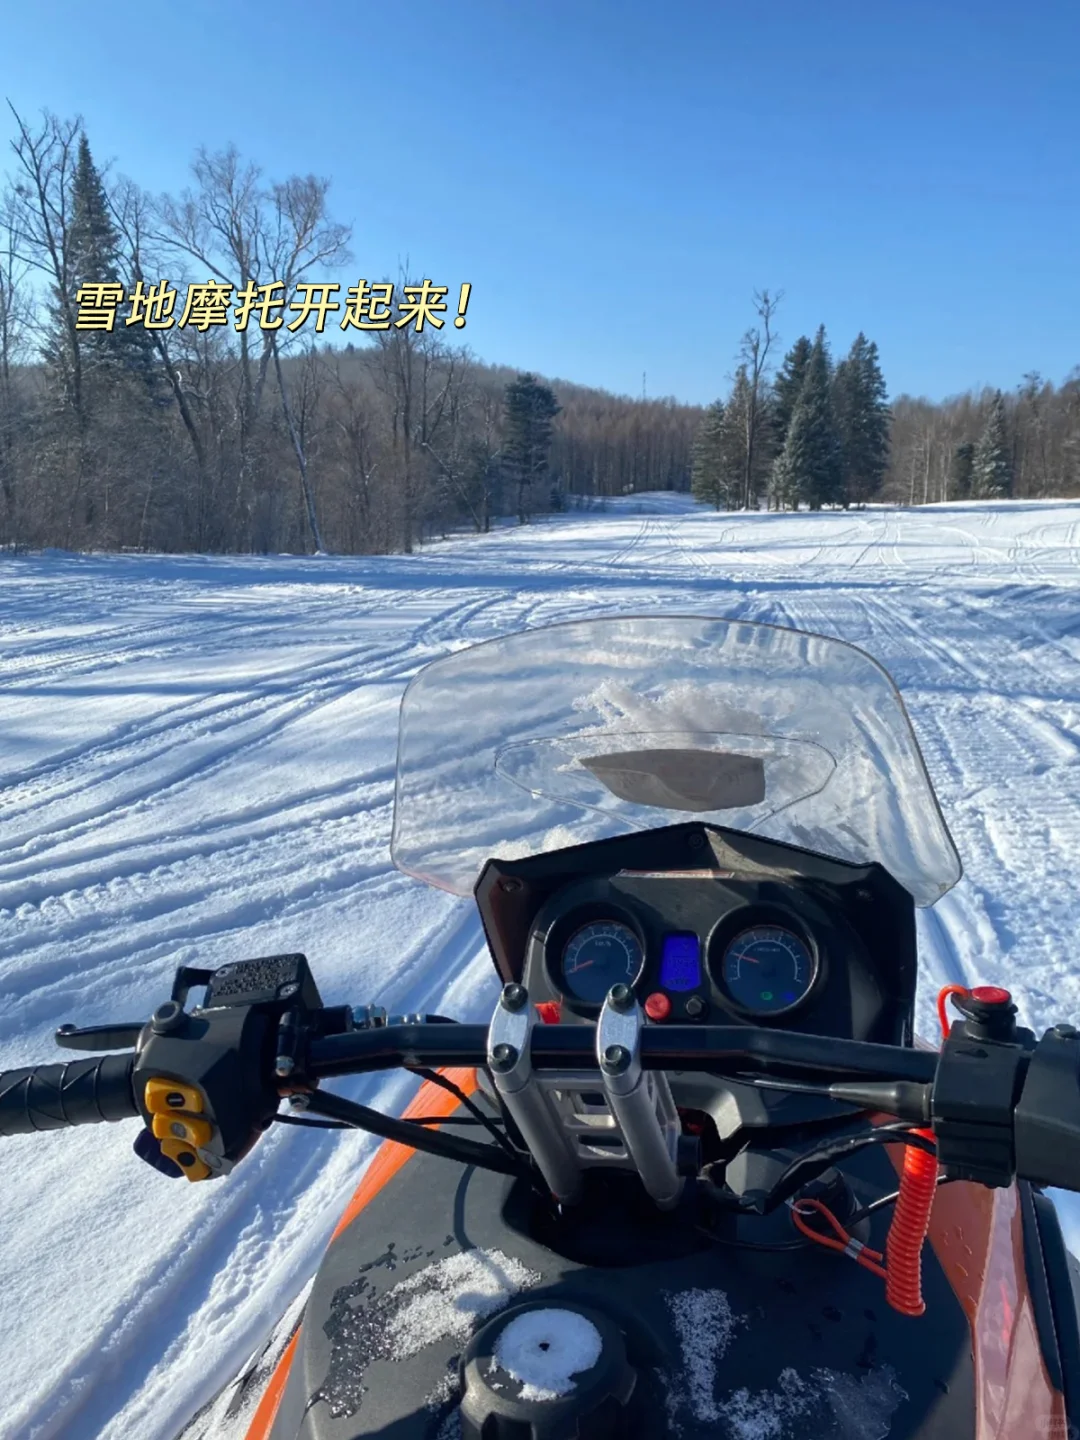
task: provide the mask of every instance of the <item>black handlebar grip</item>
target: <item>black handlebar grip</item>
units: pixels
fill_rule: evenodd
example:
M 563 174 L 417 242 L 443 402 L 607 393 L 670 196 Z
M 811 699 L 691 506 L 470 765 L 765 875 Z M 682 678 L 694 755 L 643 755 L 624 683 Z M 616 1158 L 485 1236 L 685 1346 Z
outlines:
M 78 1125 L 135 1118 L 140 1113 L 135 1100 L 132 1080 L 134 1056 L 110 1054 L 100 1057 L 0 1072 L 0 1137 L 31 1133 Z

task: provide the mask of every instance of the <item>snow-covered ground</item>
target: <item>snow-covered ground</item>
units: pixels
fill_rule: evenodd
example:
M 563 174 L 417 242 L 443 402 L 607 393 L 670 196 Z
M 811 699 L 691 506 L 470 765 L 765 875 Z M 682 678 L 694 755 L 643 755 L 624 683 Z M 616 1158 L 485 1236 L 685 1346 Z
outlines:
M 471 906 L 396 873 L 388 859 L 398 700 L 418 667 L 453 648 L 529 626 L 620 611 L 706 613 L 803 627 L 861 644 L 890 670 L 904 694 L 967 875 L 919 926 L 924 959 L 919 1028 L 934 1036 L 933 995 L 944 981 L 1007 983 L 1033 1026 L 1080 1017 L 1080 897 L 1080 504 L 996 504 L 791 516 L 710 514 L 675 496 L 633 497 L 603 511 L 446 543 L 412 557 L 307 560 L 41 556 L 0 560 L 0 1066 L 60 1058 L 50 1039 L 57 1024 L 143 1018 L 167 993 L 177 963 L 216 966 L 245 956 L 303 949 L 328 1002 L 374 1002 L 483 1018 L 497 988 Z M 194 1186 L 166 1181 L 132 1156 L 132 1124 L 0 1142 L 0 1432 L 5 1440 L 167 1440 L 254 1348 L 309 1275 L 375 1142 L 276 1127 L 229 1180 Z M 408 1082 L 374 1078 L 338 1088 L 394 1109 L 409 1095 Z

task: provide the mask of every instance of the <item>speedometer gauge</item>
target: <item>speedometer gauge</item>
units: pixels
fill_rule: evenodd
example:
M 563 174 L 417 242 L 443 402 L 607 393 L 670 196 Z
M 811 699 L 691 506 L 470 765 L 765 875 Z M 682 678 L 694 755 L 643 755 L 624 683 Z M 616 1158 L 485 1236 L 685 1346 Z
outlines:
M 731 1000 L 741 1010 L 750 1015 L 772 1016 L 792 1008 L 806 998 L 816 978 L 817 966 L 809 947 L 799 936 L 784 927 L 765 924 L 742 931 L 728 944 L 722 959 L 722 983 Z
M 564 992 L 575 999 L 590 1005 L 602 1005 L 611 987 L 620 983 L 633 985 L 640 974 L 644 959 L 643 947 L 636 933 L 626 924 L 616 921 L 598 921 L 584 925 L 572 934 L 564 949 L 561 968 Z

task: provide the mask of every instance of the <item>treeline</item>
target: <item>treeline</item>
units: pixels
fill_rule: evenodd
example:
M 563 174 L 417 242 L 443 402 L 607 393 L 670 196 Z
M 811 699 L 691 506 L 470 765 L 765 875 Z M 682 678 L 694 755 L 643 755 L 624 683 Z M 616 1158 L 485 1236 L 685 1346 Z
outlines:
M 860 332 L 844 357 L 834 364 L 824 325 L 811 337 L 800 336 L 773 372 L 774 320 L 780 298 L 764 292 L 755 296 L 758 323 L 744 335 L 730 393 L 707 407 L 693 448 L 692 489 L 697 498 L 720 509 L 849 507 L 879 501 L 912 505 L 963 499 L 1064 498 L 1080 494 L 1080 369 L 1058 389 L 1037 374 L 1027 374 L 1014 395 L 988 390 L 935 403 L 902 395 L 891 407 L 876 345 Z
M 880 494 L 888 463 L 890 414 L 876 345 L 860 333 L 845 358 L 834 366 L 823 325 L 812 340 L 802 336 L 788 352 L 776 374 L 770 378 L 769 364 L 774 344 L 773 321 L 779 300 L 765 292 L 754 297 L 760 323 L 745 334 L 731 394 L 709 406 L 694 448 L 692 485 L 695 496 L 720 508 L 758 508 L 763 498 L 773 509 L 863 504 Z
M 420 540 L 465 526 L 482 532 L 501 516 L 518 518 L 633 489 L 689 488 L 692 441 L 703 411 L 671 400 L 636 401 L 479 362 L 435 328 L 392 323 L 345 344 L 286 326 L 166 323 L 162 279 L 183 297 L 190 285 L 227 287 L 236 300 L 280 281 L 286 297 L 348 264 L 350 231 L 330 214 L 327 181 L 305 175 L 271 183 L 233 151 L 197 155 L 192 188 L 180 196 L 150 197 L 131 182 L 102 175 L 80 123 L 47 115 L 36 126 L 17 116 L 12 165 L 0 195 L 0 545 L 256 552 L 325 549 L 358 553 L 409 550 Z M 87 286 L 113 285 L 126 296 L 111 328 L 84 329 Z M 401 275 L 397 293 L 420 281 Z M 137 312 L 156 323 L 127 323 Z
M 998 495 L 1020 498 L 1068 498 L 1080 495 L 1080 373 L 1078 369 L 1058 388 L 1035 373 L 1028 374 L 1012 394 L 990 389 L 958 396 L 941 403 L 904 396 L 893 405 L 892 456 L 882 496 L 885 500 L 907 505 Z
M 903 396 L 889 403 L 877 347 L 861 333 L 837 361 L 823 327 L 781 352 L 775 324 L 779 296 L 755 295 L 756 321 L 741 339 L 729 393 L 708 407 L 625 397 L 480 362 L 443 330 L 397 322 L 329 344 L 324 334 L 281 324 L 175 324 L 164 318 L 164 278 L 181 295 L 215 287 L 249 303 L 278 281 L 285 296 L 313 290 L 348 263 L 351 232 L 330 214 L 327 181 L 306 175 L 270 182 L 233 150 L 196 156 L 191 188 L 178 196 L 151 197 L 130 181 L 101 174 L 80 123 L 46 115 L 35 125 L 17 116 L 9 173 L 0 183 L 0 545 L 99 549 L 390 552 L 464 527 L 484 531 L 503 517 L 517 519 L 638 490 L 689 490 L 717 508 L 807 507 L 1003 496 L 1065 497 L 1080 494 L 1080 371 L 1058 387 L 1029 374 L 1014 393 L 986 392 L 935 402 Z M 83 329 L 80 294 L 104 284 L 126 297 L 111 328 Z M 421 282 L 399 275 L 399 293 Z

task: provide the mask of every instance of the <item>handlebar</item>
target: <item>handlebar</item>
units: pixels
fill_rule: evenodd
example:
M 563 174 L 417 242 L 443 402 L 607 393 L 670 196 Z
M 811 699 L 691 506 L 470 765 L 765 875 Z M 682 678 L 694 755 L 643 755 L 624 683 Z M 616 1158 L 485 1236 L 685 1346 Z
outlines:
M 814 1036 L 740 1026 L 651 1026 L 643 1033 L 641 1063 L 645 1069 L 702 1072 L 739 1067 L 807 1080 L 820 1078 L 932 1084 L 937 1070 L 938 1054 L 854 1041 L 825 1040 Z M 109 1055 L 0 1072 L 0 1137 L 136 1118 L 141 1113 L 134 1094 L 134 1056 Z M 429 1020 L 425 1023 L 390 1024 L 328 1036 L 311 1042 L 303 1067 L 312 1081 L 396 1068 L 483 1067 L 487 1062 L 488 1026 Z M 595 1030 L 584 1025 L 542 1026 L 532 1032 L 530 1061 L 536 1071 L 596 1068 Z M 277 1087 L 282 1095 L 297 1089 L 294 1079 Z
M 0 1136 L 11 1136 L 86 1124 L 124 1120 L 137 1117 L 140 1112 L 135 1100 L 133 1085 L 134 1060 L 130 1055 L 111 1055 L 56 1064 L 26 1067 L 0 1073 Z
M 306 1096 L 309 1107 L 329 1111 L 317 1088 L 324 1079 L 401 1067 L 422 1072 L 454 1067 L 516 1070 L 515 1083 L 529 1072 L 596 1072 L 605 1086 L 631 1054 L 617 1042 L 598 1055 L 599 1029 L 591 1024 L 544 1024 L 532 1019 L 514 1044 L 493 1042 L 494 1025 L 448 1023 L 437 1016 L 387 1016 L 382 1009 L 323 1005 L 304 955 L 292 954 L 242 962 L 213 971 L 179 968 L 171 998 L 143 1025 L 60 1029 L 56 1040 L 67 1048 L 133 1047 L 134 1051 L 0 1073 L 0 1137 L 142 1116 L 164 1154 L 194 1179 L 229 1171 L 276 1117 L 282 1096 Z M 613 988 L 606 1006 L 638 1017 L 633 1024 L 633 1064 L 643 1070 L 710 1073 L 737 1082 L 762 1074 L 782 1088 L 802 1089 L 934 1131 L 939 1164 L 956 1176 L 996 1187 L 1016 1177 L 1080 1191 L 1080 1030 L 1060 1024 L 1039 1038 L 1015 1024 L 1016 1009 L 1006 991 L 984 986 L 953 999 L 965 1018 L 953 1024 L 940 1051 L 736 1025 L 645 1024 L 629 987 Z M 499 1006 L 524 1018 L 530 1001 L 522 986 L 506 985 Z M 386 1135 L 387 1118 L 353 1105 L 352 1122 Z M 197 985 L 206 988 L 202 1005 L 186 1010 L 187 992 Z
M 829 1077 L 932 1084 L 939 1059 L 938 1053 L 871 1043 L 737 1026 L 660 1025 L 647 1027 L 642 1036 L 641 1064 L 646 1069 L 707 1072 L 738 1066 L 811 1080 Z M 311 1042 L 305 1065 L 313 1080 L 399 1067 L 483 1066 L 487 1061 L 488 1026 L 475 1024 L 441 1025 L 394 1024 L 332 1035 Z M 596 1069 L 595 1028 L 582 1024 L 538 1027 L 533 1031 L 529 1057 L 535 1070 Z

